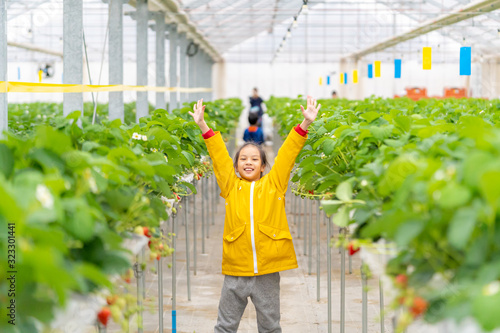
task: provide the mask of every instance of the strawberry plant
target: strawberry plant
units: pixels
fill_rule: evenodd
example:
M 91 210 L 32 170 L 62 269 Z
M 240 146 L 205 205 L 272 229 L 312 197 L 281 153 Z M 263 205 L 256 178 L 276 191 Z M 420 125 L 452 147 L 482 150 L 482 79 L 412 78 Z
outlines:
M 20 332 L 36 332 L 36 323 L 48 324 L 53 318 L 55 309 L 64 306 L 71 293 L 85 294 L 112 287 L 108 276 L 126 273 L 124 280 L 131 282 L 129 252 L 122 247 L 122 240 L 135 230 L 151 237 L 157 257 L 172 254 L 167 238 L 160 238 L 156 231 L 160 221 L 168 218 L 162 197 L 173 198 L 175 192 L 182 196 L 189 189 L 195 193 L 196 189 L 181 179 L 184 174 L 199 170 L 206 174 L 212 168 L 201 161 L 201 157 L 208 154 L 199 131 L 189 115 L 181 109 L 169 115 L 163 110 L 156 110 L 148 117 L 142 118 L 139 124 L 123 124 L 118 120 L 110 121 L 102 117 L 99 123 L 92 126 L 87 113 L 82 118 L 79 111 L 64 117 L 57 115 L 57 106 L 51 105 L 46 107 L 40 104 L 42 117 L 38 117 L 36 109 L 9 117 L 20 123 L 0 141 L 0 226 L 2 234 L 0 246 L 7 254 L 7 223 L 16 223 L 16 268 L 20 273 L 16 281 L 16 328 Z M 206 114 L 222 112 L 224 116 L 237 118 L 242 109 L 241 102 L 237 100 L 220 100 L 208 104 Z M 0 272 L 0 299 L 7 301 L 6 269 Z M 222 117 L 214 114 L 212 124 L 217 129 L 224 128 L 224 137 L 231 132 Z M 7 256 L 0 258 L 0 267 L 7 267 Z M 8 308 L 2 306 L 0 313 L 5 318 Z M 4 320 L 0 325 L 0 332 L 8 325 Z M 36 126 L 31 126 L 34 119 L 40 120 Z
M 500 290 L 486 287 L 500 282 L 500 267 L 497 260 L 500 255 L 500 209 L 500 101 L 475 99 L 423 100 L 369 98 L 361 101 L 337 100 L 318 101 L 322 104 L 322 115 L 310 126 L 307 143 L 297 158 L 293 178 L 295 193 L 307 197 L 320 196 L 335 195 L 329 200 L 324 200 L 322 204 L 326 213 L 333 216 L 333 223 L 343 227 L 355 223 L 356 227 L 352 237 L 359 239 L 361 245 L 377 241 L 381 238 L 396 245 L 399 253 L 386 267 L 387 274 L 394 276 L 407 276 L 407 282 L 397 282 L 421 296 L 414 307 L 409 303 L 407 321 L 411 321 L 417 315 L 432 323 L 447 318 L 474 317 L 485 330 L 500 327 L 500 321 L 492 305 L 500 300 Z M 280 126 L 279 132 L 284 136 L 301 121 L 299 105 L 305 102 L 300 99 L 272 98 L 266 104 Z

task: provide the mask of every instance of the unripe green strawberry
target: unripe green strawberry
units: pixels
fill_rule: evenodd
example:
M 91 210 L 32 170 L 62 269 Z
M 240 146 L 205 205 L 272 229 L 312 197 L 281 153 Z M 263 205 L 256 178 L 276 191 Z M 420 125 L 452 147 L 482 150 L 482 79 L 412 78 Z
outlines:
M 172 209 L 173 214 L 177 214 L 177 210 L 174 206 Z

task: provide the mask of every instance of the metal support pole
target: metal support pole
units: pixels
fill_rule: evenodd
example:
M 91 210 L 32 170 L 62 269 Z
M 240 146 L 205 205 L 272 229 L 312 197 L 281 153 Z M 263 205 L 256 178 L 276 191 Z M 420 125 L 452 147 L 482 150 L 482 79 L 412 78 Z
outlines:
M 196 207 L 197 209 L 196 200 L 196 195 L 193 195 L 193 209 L 192 207 L 193 215 L 193 244 L 194 248 L 193 251 L 194 263 L 193 261 L 194 269 L 194 274 L 196 277 L 197 273 L 197 236 L 196 217 Z M 197 188 L 197 193 L 199 193 L 198 190 Z
M 214 212 L 216 205 L 215 200 L 215 196 L 216 190 L 215 192 L 216 183 L 215 174 L 213 174 L 212 177 L 212 191 L 209 193 L 211 193 L 212 203 L 211 215 L 212 221 L 212 225 L 215 225 L 215 219 Z
M 176 240 L 176 236 L 172 236 L 172 242 L 173 250 L 174 250 L 172 254 L 172 332 L 176 332 Z M 175 220 L 176 218 L 176 214 L 172 214 L 172 234 L 176 235 L 176 224 Z
M 109 37 L 108 41 L 109 75 L 109 85 L 119 85 L 123 84 L 123 1 L 109 1 Z M 123 91 L 118 92 L 109 92 L 109 120 L 119 119 L 124 123 L 124 112 Z
M 163 305 L 163 257 L 160 256 L 159 260 L 157 260 L 158 268 L 158 297 L 159 327 L 159 331 L 163 333 L 163 312 L 164 314 Z M 162 237 L 162 232 L 160 228 L 160 240 Z
M 345 248 L 342 246 L 340 247 L 341 251 L 341 295 L 340 314 L 340 333 L 345 333 Z M 345 229 L 343 228 L 341 230 L 345 235 Z
M 207 215 L 206 228 L 206 236 L 207 240 L 209 238 L 210 228 L 211 211 L 212 209 L 210 202 L 210 178 L 209 176 L 206 180 L 206 194 L 205 192 L 206 198 L 206 204 L 207 212 L 206 210 Z
M 302 200 L 300 196 L 298 196 L 297 204 L 298 210 L 298 227 L 297 225 L 298 236 L 296 237 L 300 238 L 301 236 L 301 222 L 302 216 L 301 218 L 302 212 L 302 204 L 301 200 Z
M 184 88 L 187 87 L 187 60 L 186 52 L 188 41 L 187 43 L 186 34 L 180 33 L 178 36 L 178 40 L 180 51 L 179 55 L 180 77 L 179 79 L 180 83 L 180 87 Z M 188 102 L 188 93 L 180 92 L 180 108 L 182 108 L 184 103 Z
M 189 59 L 189 73 L 188 84 L 189 88 L 194 88 L 196 85 L 196 56 L 190 56 Z M 192 101 L 196 101 L 197 99 L 196 93 L 189 93 L 189 100 Z M 191 42 L 187 43 L 190 44 L 190 43 Z
M 368 307 L 367 298 L 367 277 L 365 273 L 365 269 L 364 264 L 362 261 L 361 267 L 362 287 L 362 333 L 367 333 L 368 320 L 367 318 L 368 314 L 367 305 Z
M 154 16 L 155 20 L 156 44 L 156 87 L 164 87 L 166 84 L 165 61 L 165 33 L 166 29 L 165 20 L 165 12 L 156 12 Z M 156 92 L 156 109 L 166 109 L 165 92 Z
M 188 226 L 189 218 L 188 220 L 189 206 L 189 196 L 185 197 L 184 215 L 185 232 L 186 236 L 186 267 L 187 279 L 187 283 L 188 301 L 191 301 L 191 294 L 190 273 L 190 253 L 189 232 Z
M 202 254 L 205 254 L 205 220 L 206 216 L 205 211 L 205 201 L 206 181 L 206 177 L 203 177 L 201 183 L 202 181 Z
M 380 317 L 381 333 L 383 333 L 385 332 L 384 313 L 384 303 L 383 286 L 381 278 L 379 278 L 379 282 L 380 298 Z
M 136 22 L 137 34 L 136 38 L 137 76 L 137 86 L 148 86 L 148 73 L 147 69 L 148 63 L 148 8 L 147 0 L 136 0 Z M 137 91 L 136 112 L 136 122 L 139 123 L 139 119 L 149 115 L 148 92 L 143 92 Z
M 327 282 L 328 304 L 328 333 L 332 333 L 332 305 L 331 284 L 331 273 L 332 269 L 331 264 L 331 249 L 330 245 L 331 235 L 331 221 L 328 221 L 327 226 Z
M 307 203 L 308 199 L 306 197 L 303 201 L 303 208 L 304 212 L 303 216 L 303 220 L 304 226 L 303 224 L 304 243 L 304 255 L 307 255 L 307 242 L 308 238 L 307 231 Z
M 137 287 L 137 298 L 138 312 L 137 319 L 138 329 L 138 333 L 142 333 L 143 331 L 143 320 L 142 315 L 143 311 L 142 306 L 143 301 L 141 289 L 142 288 L 142 284 L 143 272 L 141 267 L 141 263 L 139 263 L 139 255 L 137 255 L 136 258 L 136 262 L 134 265 L 134 271 L 136 279 Z
M 7 81 L 7 16 L 6 1 L 1 1 L 0 6 L 0 36 L 4 36 L 0 40 L 0 81 Z M 0 140 L 3 136 L 3 131 L 8 130 L 8 109 L 6 85 L 2 85 L 4 86 L 0 86 Z
M 319 210 L 320 205 L 320 201 L 318 199 L 317 202 L 316 227 L 316 246 L 317 250 L 316 257 L 316 262 L 317 284 L 317 300 L 319 303 L 320 299 L 320 245 L 321 247 L 320 240 L 320 208 Z
M 145 276 L 146 272 L 143 272 L 142 281 L 142 289 L 143 299 L 147 298 L 146 297 L 146 287 Z M 142 261 L 143 263 L 146 262 L 145 252 L 145 248 L 143 247 L 141 251 Z
M 309 245 L 308 253 L 309 257 L 308 258 L 308 274 L 311 275 L 312 273 L 312 258 L 313 254 L 312 249 L 312 238 L 313 222 L 312 215 L 313 205 L 313 201 L 312 199 L 307 201 L 309 201 L 309 234 L 308 247 Z
M 169 55 L 170 53 L 169 62 L 169 87 L 178 87 L 177 76 L 177 48 L 178 40 L 177 27 L 174 25 L 169 25 Z M 175 110 L 178 106 L 177 95 L 177 91 L 171 91 L 169 95 L 169 112 L 170 114 L 174 108 Z
M 349 255 L 348 258 L 349 262 L 348 260 L 349 266 L 349 274 L 352 274 L 352 255 Z
M 64 56 L 63 63 L 63 84 L 83 84 L 83 32 L 83 0 L 67 0 L 63 2 L 63 52 Z M 65 117 L 73 111 L 81 110 L 83 116 L 83 93 L 63 93 L 63 113 Z

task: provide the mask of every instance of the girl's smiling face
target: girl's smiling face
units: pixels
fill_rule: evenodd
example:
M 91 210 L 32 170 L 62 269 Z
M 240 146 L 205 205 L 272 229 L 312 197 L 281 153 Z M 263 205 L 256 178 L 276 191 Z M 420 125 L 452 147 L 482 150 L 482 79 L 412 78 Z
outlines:
M 249 181 L 258 181 L 261 177 L 261 173 L 264 172 L 265 167 L 262 163 L 260 152 L 258 148 L 252 145 L 249 145 L 242 148 L 239 154 L 237 165 L 237 170 L 242 178 Z

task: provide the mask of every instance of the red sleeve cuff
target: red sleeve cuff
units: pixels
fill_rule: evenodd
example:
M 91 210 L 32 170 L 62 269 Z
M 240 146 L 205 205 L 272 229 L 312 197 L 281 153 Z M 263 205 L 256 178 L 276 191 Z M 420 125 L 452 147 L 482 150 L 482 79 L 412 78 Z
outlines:
M 295 130 L 298 134 L 302 136 L 306 136 L 308 132 L 307 130 L 305 131 L 299 126 L 301 125 L 297 125 L 295 128 Z
M 216 134 L 214 133 L 213 129 L 209 129 L 209 131 L 208 131 L 204 134 L 202 134 L 202 135 L 204 139 L 208 139 Z

